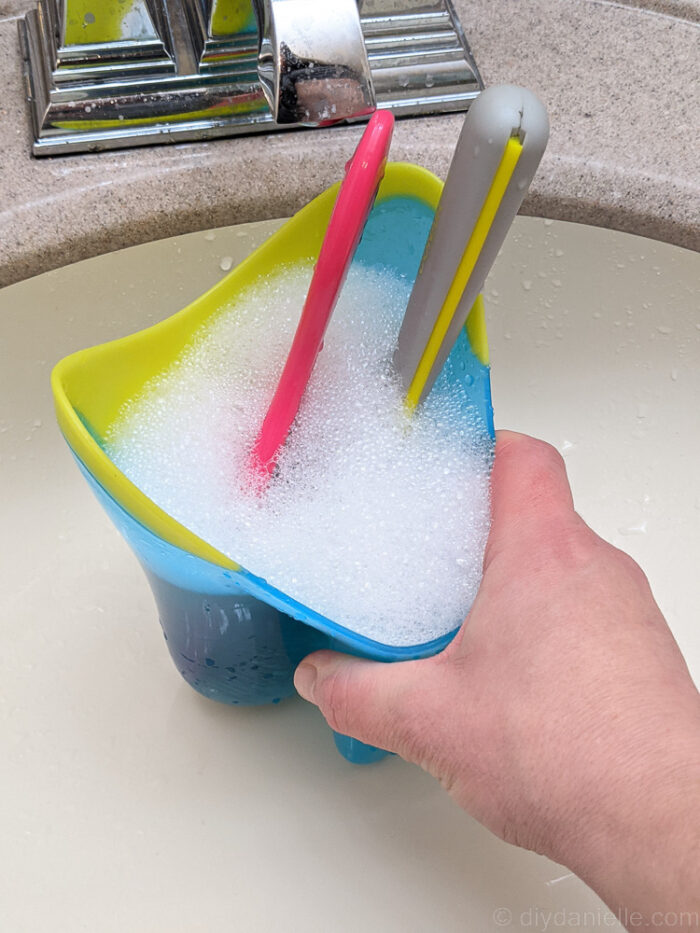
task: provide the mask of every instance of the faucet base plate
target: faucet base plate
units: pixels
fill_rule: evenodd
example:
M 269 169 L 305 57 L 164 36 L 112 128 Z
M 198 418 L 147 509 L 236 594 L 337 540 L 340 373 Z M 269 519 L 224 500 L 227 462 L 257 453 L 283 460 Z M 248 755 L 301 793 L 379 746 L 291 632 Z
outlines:
M 72 82 L 54 80 L 45 8 L 50 0 L 40 0 L 38 8 L 29 12 L 19 24 L 34 137 L 32 151 L 37 157 L 163 143 L 177 143 L 231 136 L 299 128 L 274 122 L 257 76 L 257 46 L 255 33 L 239 34 L 231 61 L 214 69 L 192 66 L 195 57 L 175 51 L 176 71 L 170 67 L 158 75 L 149 70 L 137 75 L 118 67 L 98 80 L 82 78 Z M 441 0 L 403 12 L 388 9 L 386 0 L 366 0 L 360 16 L 378 107 L 391 110 L 397 118 L 465 110 L 484 87 L 450 0 Z

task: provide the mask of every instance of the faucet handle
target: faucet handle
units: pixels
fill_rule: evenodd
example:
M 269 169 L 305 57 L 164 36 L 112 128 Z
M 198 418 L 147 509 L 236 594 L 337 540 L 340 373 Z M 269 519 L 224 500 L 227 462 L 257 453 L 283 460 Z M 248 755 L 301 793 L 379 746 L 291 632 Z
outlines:
M 356 0 L 253 0 L 259 33 L 258 75 L 276 123 L 322 125 L 370 113 L 377 107 Z

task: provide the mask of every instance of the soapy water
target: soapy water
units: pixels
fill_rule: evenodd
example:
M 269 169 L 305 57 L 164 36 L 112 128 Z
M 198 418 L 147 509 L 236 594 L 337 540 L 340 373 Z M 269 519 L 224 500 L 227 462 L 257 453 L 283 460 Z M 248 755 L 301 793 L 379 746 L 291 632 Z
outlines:
M 311 277 L 311 264 L 284 268 L 243 293 L 197 335 L 176 363 L 149 383 L 142 394 L 124 407 L 106 439 L 106 451 L 119 468 L 151 499 L 186 527 L 257 576 L 337 623 L 367 637 L 395 646 L 420 644 L 451 631 L 464 620 L 478 588 L 489 519 L 488 486 L 491 449 L 475 416 L 470 417 L 466 383 L 442 379 L 415 415 L 408 415 L 390 362 L 411 286 L 393 273 L 356 264 L 350 270 L 293 428 L 277 460 L 278 469 L 262 495 L 250 483 L 249 453 L 286 359 Z

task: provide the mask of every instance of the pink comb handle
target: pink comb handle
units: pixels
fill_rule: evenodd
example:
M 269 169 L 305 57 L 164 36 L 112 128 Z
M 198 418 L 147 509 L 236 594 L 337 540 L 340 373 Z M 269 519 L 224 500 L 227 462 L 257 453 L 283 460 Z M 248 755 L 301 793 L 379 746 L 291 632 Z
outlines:
M 264 483 L 274 470 L 277 453 L 285 441 L 296 415 L 318 354 L 321 349 L 324 335 L 375 198 L 379 184 L 383 176 L 394 123 L 393 115 L 387 111 L 377 111 L 372 116 L 352 158 L 346 167 L 346 173 L 330 218 L 293 342 L 273 398 L 251 452 L 251 471 Z

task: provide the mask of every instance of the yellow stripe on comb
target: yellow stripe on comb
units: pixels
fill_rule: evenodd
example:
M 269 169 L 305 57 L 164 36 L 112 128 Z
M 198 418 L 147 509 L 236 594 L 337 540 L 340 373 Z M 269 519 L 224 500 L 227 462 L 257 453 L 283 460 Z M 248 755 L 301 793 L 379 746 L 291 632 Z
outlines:
M 489 366 L 489 354 L 485 321 L 485 313 L 483 297 L 480 292 L 477 296 L 466 320 L 465 327 L 472 351 L 479 361 L 485 366 Z
M 482 207 L 443 303 L 406 395 L 406 404 L 410 411 L 417 406 L 462 296 L 474 269 L 523 149 L 522 142 L 516 137 L 511 137 L 506 144 L 502 157 Z

